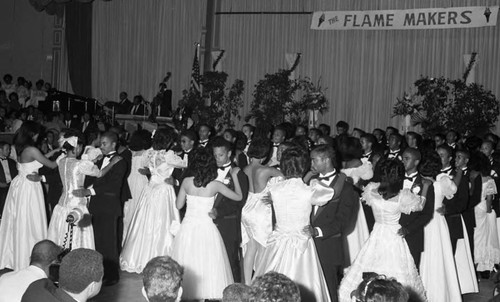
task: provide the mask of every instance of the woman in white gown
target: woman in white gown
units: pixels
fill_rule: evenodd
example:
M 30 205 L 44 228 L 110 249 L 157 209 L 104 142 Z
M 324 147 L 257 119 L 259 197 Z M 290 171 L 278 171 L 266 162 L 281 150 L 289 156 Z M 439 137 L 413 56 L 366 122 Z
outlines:
M 82 248 L 95 249 L 94 235 L 90 217 L 87 206 L 88 200 L 83 197 L 77 197 L 72 194 L 73 190 L 83 188 L 86 175 L 100 177 L 106 174 L 116 162 L 122 159 L 117 155 L 113 158 L 108 166 L 101 170 L 91 160 L 78 160 L 77 157 L 82 153 L 83 147 L 83 135 L 77 131 L 70 131 L 70 128 L 60 143 L 67 156 L 61 156 L 57 161 L 60 175 L 63 186 L 63 192 L 58 202 L 53 211 L 48 230 L 48 239 L 65 248 L 69 248 L 69 238 L 66 238 L 69 224 L 66 220 L 71 211 L 76 210 L 80 212 L 82 216 L 73 228 L 72 249 Z
M 148 185 L 144 189 L 140 197 L 135 211 L 130 222 L 120 258 L 120 266 L 122 270 L 132 272 L 141 273 L 148 261 L 157 256 L 170 255 L 174 236 L 180 225 L 180 215 L 175 205 L 176 198 L 174 189 L 172 184 L 166 182 L 175 168 L 186 168 L 186 163 L 170 149 L 176 140 L 174 131 L 169 129 L 160 129 L 155 132 L 152 143 L 152 149 L 146 151 L 147 167 L 151 175 Z
M 269 237 L 265 247 L 260 248 L 256 257 L 254 278 L 270 271 L 274 271 L 284 274 L 295 282 L 301 289 L 301 295 L 302 301 L 320 301 L 325 302 L 330 301 L 328 289 L 314 243 L 309 230 L 311 213 L 313 204 L 322 205 L 329 201 L 333 196 L 333 189 L 324 186 L 318 181 L 313 181 L 311 186 L 306 185 L 301 178 L 309 170 L 310 160 L 306 151 L 298 147 L 289 147 L 281 156 L 280 166 L 286 180 L 270 185 L 269 190 L 276 216 L 276 224 L 275 229 Z
M 373 178 L 373 168 L 371 162 L 366 158 L 361 158 L 363 151 L 362 147 L 358 139 L 353 137 L 349 137 L 344 140 L 339 148 L 341 153 L 343 170 L 341 170 L 347 177 L 351 179 L 356 189 L 362 191 L 362 186 L 359 181 L 361 180 L 367 181 Z M 348 255 L 346 254 L 349 258 L 345 263 L 352 263 L 370 235 L 364 211 L 360 201 L 359 209 L 355 226 L 351 233 L 347 234 L 348 250 Z
M 18 157 L 18 174 L 12 181 L 8 192 L 0 226 L 0 268 L 6 267 L 15 270 L 23 269 L 29 266 L 31 252 L 34 245 L 38 242 L 47 238 L 47 220 L 42 186 L 37 175 L 38 169 L 45 165 L 50 168 L 56 168 L 58 164 L 47 159 L 60 149 L 55 149 L 44 156 L 34 145 L 41 131 L 41 126 L 37 123 L 30 121 L 25 121 L 14 138 L 15 147 Z
M 138 130 L 132 134 L 130 139 L 129 148 L 132 152 L 131 171 L 127 179 L 131 195 L 131 199 L 125 202 L 124 206 L 123 225 L 123 244 L 127 235 L 128 228 L 133 215 L 134 214 L 142 192 L 148 183 L 148 179 L 146 175 L 140 173 L 140 169 L 148 166 L 148 159 L 145 151 L 151 147 L 151 132 L 144 130 Z
M 247 285 L 251 285 L 255 258 L 259 246 L 265 246 L 268 238 L 272 231 L 272 212 L 271 205 L 263 200 L 267 198 L 269 191 L 269 180 L 278 181 L 277 177 L 283 175 L 278 169 L 261 164 L 266 158 L 269 153 L 271 144 L 269 140 L 257 139 L 252 141 L 248 149 L 248 155 L 250 159 L 250 164 L 243 169 L 249 180 L 249 191 L 248 196 L 242 211 L 241 221 L 243 258 L 244 258 L 244 281 Z
M 432 302 L 449 302 L 462 301 L 459 281 L 447 223 L 445 217 L 437 212 L 435 212 L 433 218 L 424 228 L 424 250 L 421 257 L 420 270 L 421 277 L 426 291 L 428 300 Z M 457 190 L 457 186 L 450 176 L 446 174 L 440 174 L 441 163 L 439 155 L 435 152 L 430 152 L 423 155 L 419 168 L 420 174 L 433 182 L 435 201 L 434 209 L 436 210 L 442 207 L 444 197 L 445 198 L 451 199 Z
M 368 205 L 372 207 L 375 219 L 375 225 L 370 236 L 342 280 L 339 290 L 339 301 L 344 302 L 352 301 L 351 294 L 363 280 L 363 273 L 372 272 L 394 278 L 409 290 L 412 301 L 427 301 L 424 287 L 405 239 L 397 234 L 400 228 L 399 219 L 402 213 L 408 213 L 422 210 L 426 199 L 414 194 L 408 189 L 402 190 L 404 177 L 404 164 L 398 160 L 383 160 L 379 162 L 381 183 L 371 183 L 366 186 L 362 196 Z M 422 197 L 427 193 L 430 182 L 425 181 L 422 191 Z
M 233 283 L 232 273 L 224 243 L 217 228 L 209 214 L 212 210 L 216 195 L 220 194 L 237 201 L 242 199 L 242 194 L 237 175 L 239 168 L 232 168 L 230 172 L 234 183 L 234 192 L 220 182 L 215 180 L 217 176 L 217 166 L 211 150 L 201 148 L 194 151 L 193 156 L 190 160 L 190 168 L 194 176 L 185 178 L 180 188 L 177 198 L 177 208 L 181 209 L 187 201 L 187 210 L 179 231 L 175 238 L 172 249 L 172 258 L 184 267 L 184 273 L 182 285 L 183 289 L 182 300 L 188 300 L 221 299 L 223 291 L 227 286 Z

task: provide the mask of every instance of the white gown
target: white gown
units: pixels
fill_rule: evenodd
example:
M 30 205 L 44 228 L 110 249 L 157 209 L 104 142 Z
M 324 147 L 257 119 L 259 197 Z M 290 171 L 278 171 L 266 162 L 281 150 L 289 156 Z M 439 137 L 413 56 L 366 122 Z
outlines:
M 182 168 L 186 166 L 185 162 L 171 150 L 167 151 L 147 150 L 148 165 L 151 173 L 151 179 L 140 196 L 138 204 L 130 222 L 120 258 L 120 265 L 121 269 L 126 271 L 140 273 L 149 260 L 157 256 L 170 255 L 174 235 L 179 228 L 180 222 L 180 214 L 175 205 L 176 197 L 174 189 L 172 185 L 166 183 L 164 180 L 170 176 L 175 168 Z
M 495 212 L 493 209 L 491 213 L 487 213 L 487 207 L 486 200 L 487 196 L 497 194 L 497 189 L 494 180 L 490 177 L 483 177 L 482 186 L 481 202 L 475 207 L 475 213 L 476 225 L 474 233 L 474 261 L 477 265 L 477 271 L 489 271 L 493 270 L 495 264 L 500 262 L 500 250 L 497 226 L 497 221 Z
M 29 266 L 31 252 L 34 245 L 38 242 L 47 238 L 47 221 L 41 182 L 32 182 L 25 177 L 29 174 L 36 173 L 43 165 L 37 161 L 33 161 L 28 163 L 18 163 L 18 174 L 12 181 L 8 192 L 0 226 L 0 268 L 6 267 L 15 270 L 23 269 Z
M 361 201 L 359 201 L 359 209 L 355 226 L 351 233 L 347 235 L 348 248 L 349 254 L 349 259 L 350 263 L 352 263 L 368 238 L 370 234 L 365 215 Z M 360 179 L 366 180 L 370 180 L 373 176 L 373 168 L 371 162 L 366 158 L 361 158 L 362 165 L 358 167 L 354 168 L 342 169 L 341 172 L 352 179 L 354 184 L 358 183 Z
M 344 302 L 351 302 L 351 292 L 356 289 L 363 279 L 361 275 L 365 272 L 373 272 L 397 279 L 401 284 L 413 292 L 414 301 L 427 301 L 424 287 L 405 239 L 397 234 L 400 228 L 399 221 L 402 212 L 407 213 L 414 211 L 421 211 L 424 205 L 420 198 L 407 189 L 402 190 L 400 194 L 388 200 L 384 200 L 377 192 L 379 183 L 371 183 L 364 189 L 363 198 L 367 204 L 371 206 L 373 210 L 375 221 L 373 231 L 344 277 L 339 288 L 339 301 Z
M 123 225 L 123 242 L 127 236 L 128 228 L 136 209 L 139 202 L 139 199 L 144 189 L 148 183 L 148 179 L 146 175 L 139 173 L 139 169 L 143 168 L 148 166 L 147 150 L 139 154 L 132 150 L 132 158 L 131 171 L 129 176 L 127 180 L 128 182 L 131 194 L 131 199 L 125 202 L 124 206 Z
M 427 297 L 430 302 L 450 302 L 461 301 L 461 295 L 460 286 L 447 223 L 445 217 L 435 211 L 433 218 L 424 228 L 424 250 L 421 257 L 420 270 L 423 283 L 427 293 Z M 451 199 L 458 189 L 455 184 L 447 174 L 439 174 L 433 184 L 435 195 L 435 210 L 441 207 L 444 197 Z
M 84 214 L 84 219 L 79 222 L 73 229 L 72 249 L 81 248 L 95 249 L 94 238 L 94 234 L 87 206 L 87 198 L 77 197 L 72 194 L 72 190 L 83 188 L 86 175 L 95 176 L 99 174 L 99 168 L 89 161 L 83 160 L 79 160 L 75 158 L 64 158 L 58 161 L 58 167 L 63 186 L 63 192 L 58 203 L 55 207 L 50 221 L 48 233 L 48 238 L 57 244 L 63 246 L 65 239 L 65 235 L 68 230 L 68 224 L 65 220 L 72 209 L 79 208 Z M 64 247 L 68 248 L 69 240 Z
M 184 273 L 182 285 L 183 289 L 182 300 L 197 300 L 206 299 L 221 300 L 224 288 L 234 282 L 231 269 L 223 240 L 216 226 L 213 221 L 209 216 L 209 212 L 212 210 L 215 199 L 214 197 L 204 197 L 187 195 L 187 210 L 179 231 L 174 240 L 171 257 L 184 267 Z
M 329 293 L 313 239 L 308 234 L 304 233 L 304 228 L 310 224 L 310 216 L 313 201 L 319 205 L 324 204 L 333 197 L 333 189 L 313 185 L 307 186 L 299 177 L 276 183 L 269 188 L 276 216 L 276 224 L 275 229 L 269 237 L 265 248 L 261 246 L 257 253 L 255 264 L 255 273 L 254 278 L 270 271 L 274 271 L 284 274 L 306 290 L 301 291 L 302 301 L 320 301 L 325 302 L 330 301 Z

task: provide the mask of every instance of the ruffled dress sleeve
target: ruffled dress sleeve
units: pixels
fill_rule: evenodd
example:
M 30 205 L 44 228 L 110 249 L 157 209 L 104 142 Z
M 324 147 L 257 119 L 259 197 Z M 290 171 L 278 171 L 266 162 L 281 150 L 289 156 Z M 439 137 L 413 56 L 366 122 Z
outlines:
M 488 177 L 488 181 L 487 179 L 484 189 L 485 187 L 485 196 L 492 195 L 498 194 L 497 193 L 497 189 L 496 185 L 494 181 L 491 177 Z
M 333 198 L 335 192 L 334 189 L 324 184 L 316 179 L 312 179 L 310 183 L 310 187 L 312 191 L 312 195 L 311 202 L 312 205 L 322 206 L 324 205 Z
M 78 168 L 79 172 L 85 175 L 92 176 L 96 176 L 96 177 L 100 176 L 100 172 L 101 172 L 97 166 L 91 161 L 87 160 L 80 160 L 80 162 L 78 164 Z
M 436 183 L 435 181 L 434 186 L 439 186 L 443 195 L 444 196 L 448 199 L 451 199 L 457 191 L 457 187 L 450 176 L 446 174 L 442 173 L 444 174 L 439 174 L 436 178 Z
M 415 194 L 408 189 L 403 189 L 400 193 L 398 201 L 399 201 L 399 208 L 401 212 L 406 214 L 410 214 L 411 212 L 422 211 L 423 208 L 425 204 L 425 198 L 420 196 L 420 195 Z
M 363 191 L 361 198 L 367 205 L 371 206 L 374 200 L 379 199 L 380 199 L 380 195 L 378 194 L 377 190 L 380 185 L 380 183 L 372 183 L 374 182 L 367 184 Z
M 170 150 L 166 152 L 165 157 L 164 157 L 166 162 L 171 166 L 173 166 L 177 168 L 186 168 L 187 166 L 187 161 L 175 154 L 175 152 L 171 150 Z

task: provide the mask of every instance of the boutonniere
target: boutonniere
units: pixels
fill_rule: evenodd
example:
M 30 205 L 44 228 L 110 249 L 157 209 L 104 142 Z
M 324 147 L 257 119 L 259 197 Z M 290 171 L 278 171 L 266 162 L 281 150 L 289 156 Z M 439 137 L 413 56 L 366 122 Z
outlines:
M 228 178 L 224 178 L 222 182 L 224 183 L 222 184 L 228 185 L 230 183 L 230 179 Z
M 419 194 L 421 190 L 420 186 L 416 186 L 412 188 L 412 192 L 417 195 Z

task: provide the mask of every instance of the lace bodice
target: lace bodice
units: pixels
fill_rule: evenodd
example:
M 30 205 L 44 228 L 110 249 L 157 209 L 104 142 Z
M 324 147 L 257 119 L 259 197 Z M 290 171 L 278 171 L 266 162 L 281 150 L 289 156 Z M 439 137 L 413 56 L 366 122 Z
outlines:
M 44 165 L 39 162 L 35 160 L 34 161 L 26 163 L 19 163 L 19 161 L 17 165 L 18 169 L 18 174 L 24 177 L 27 175 L 35 173 L 38 173 L 39 168 L 40 168 Z
M 175 167 L 176 168 L 183 168 L 187 167 L 187 161 L 182 159 L 178 156 L 171 150 L 155 150 L 151 149 L 146 151 L 143 157 L 144 159 L 144 166 L 148 167 L 151 173 L 151 177 L 150 182 L 155 183 L 159 183 L 163 182 L 166 178 L 170 177 Z
M 404 189 L 396 196 L 387 200 L 383 199 L 377 190 L 379 186 L 379 183 L 371 183 L 366 186 L 362 196 L 363 200 L 365 200 L 367 204 L 371 206 L 374 216 L 376 224 L 377 223 L 389 225 L 395 225 L 399 224 L 399 220 L 402 213 L 408 214 L 415 211 L 422 211 L 424 204 L 424 199 L 421 199 L 418 195 L 414 194 L 408 189 Z
M 186 199 L 187 206 L 185 215 L 184 220 L 188 219 L 191 221 L 203 222 L 212 221 L 208 213 L 212 210 L 215 200 L 215 196 L 209 197 L 204 197 L 191 195 L 187 194 L 186 196 L 187 200 Z
M 287 232 L 302 232 L 305 226 L 310 225 L 310 215 L 313 203 L 324 204 L 333 197 L 333 189 L 317 187 L 315 185 L 309 186 L 304 183 L 299 177 L 278 182 L 270 186 L 269 190 L 275 211 L 276 217 L 276 229 Z
M 371 162 L 366 158 L 362 158 L 361 161 L 362 161 L 362 165 L 358 167 L 352 168 L 342 169 L 341 172 L 342 172 L 348 177 L 352 178 L 354 184 L 357 184 L 360 179 L 367 180 L 373 178 L 373 168 Z
M 63 186 L 63 193 L 60 198 L 59 203 L 62 206 L 67 206 L 86 205 L 86 199 L 73 196 L 72 192 L 76 189 L 83 188 L 86 175 L 93 176 L 98 175 L 99 171 L 98 167 L 93 164 L 93 162 L 83 160 L 79 160 L 75 158 L 63 158 L 58 161 L 58 167 Z
M 457 186 L 449 175 L 442 173 L 444 174 L 440 174 L 436 177 L 436 181 L 433 184 L 435 195 L 435 204 L 434 209 L 437 209 L 441 207 L 444 198 L 451 199 L 457 191 Z

